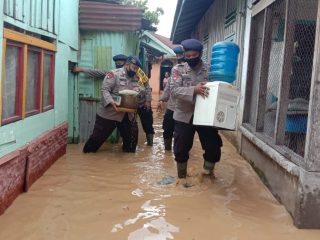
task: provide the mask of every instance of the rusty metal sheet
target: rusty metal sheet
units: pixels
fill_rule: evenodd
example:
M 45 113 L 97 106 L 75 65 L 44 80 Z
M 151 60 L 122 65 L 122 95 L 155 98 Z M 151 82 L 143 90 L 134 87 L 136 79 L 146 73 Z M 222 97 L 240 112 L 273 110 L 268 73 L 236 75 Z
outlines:
M 94 30 L 103 31 L 122 32 L 135 31 L 141 29 L 142 10 L 136 7 L 114 4 L 99 2 L 84 1 L 80 1 L 79 10 L 79 24 L 80 30 Z

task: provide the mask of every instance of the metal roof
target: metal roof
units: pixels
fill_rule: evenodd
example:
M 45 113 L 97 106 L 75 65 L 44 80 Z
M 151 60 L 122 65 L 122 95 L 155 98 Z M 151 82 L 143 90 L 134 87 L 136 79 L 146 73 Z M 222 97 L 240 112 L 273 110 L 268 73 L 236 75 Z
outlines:
M 141 9 L 136 7 L 123 5 L 106 3 L 102 2 L 86 1 L 80 1 L 79 8 L 79 26 L 80 30 L 90 30 L 118 32 L 130 32 L 135 31 L 141 29 L 142 11 Z
M 140 42 L 140 46 L 145 48 L 148 54 L 151 55 L 158 57 L 160 57 L 166 54 L 166 53 L 159 50 L 146 43 L 142 42 Z
M 208 9 L 212 4 L 215 0 L 196 0 L 198 1 L 190 0 L 178 0 L 171 34 L 171 39 L 174 44 L 178 44 L 185 39 L 190 38 L 192 32 L 195 28 Z

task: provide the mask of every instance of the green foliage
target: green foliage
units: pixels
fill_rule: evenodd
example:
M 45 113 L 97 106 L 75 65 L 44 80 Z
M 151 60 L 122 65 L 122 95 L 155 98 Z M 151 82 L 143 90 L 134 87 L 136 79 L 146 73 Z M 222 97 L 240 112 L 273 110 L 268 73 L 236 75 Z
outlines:
M 150 11 L 147 5 L 148 1 L 149 0 L 121 0 L 121 3 L 125 5 L 128 5 L 135 6 L 142 9 L 144 14 L 144 18 L 145 18 L 151 22 L 151 24 L 157 25 L 158 23 L 159 25 L 159 17 L 165 13 L 161 7 L 156 7 L 158 8 L 154 11 Z

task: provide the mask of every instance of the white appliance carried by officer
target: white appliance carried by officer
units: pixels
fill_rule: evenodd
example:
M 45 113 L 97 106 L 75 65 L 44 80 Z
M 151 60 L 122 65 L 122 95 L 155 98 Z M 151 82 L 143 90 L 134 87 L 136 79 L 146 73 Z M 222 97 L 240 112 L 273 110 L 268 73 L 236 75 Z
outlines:
M 204 98 L 198 95 L 196 101 L 193 121 L 193 125 L 212 126 L 223 129 L 236 130 L 237 108 L 239 96 L 239 91 L 235 89 L 231 83 L 236 79 L 236 71 L 238 62 L 239 46 L 231 42 L 218 42 L 212 48 L 212 54 L 210 72 L 210 81 L 205 86 L 208 88 L 209 94 L 208 98 Z

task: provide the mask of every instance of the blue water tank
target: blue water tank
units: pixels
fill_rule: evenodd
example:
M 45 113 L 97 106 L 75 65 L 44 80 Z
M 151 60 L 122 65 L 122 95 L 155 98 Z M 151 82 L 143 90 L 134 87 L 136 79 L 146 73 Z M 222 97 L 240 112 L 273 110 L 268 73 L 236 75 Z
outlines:
M 215 44 L 214 44 L 212 48 L 211 62 L 210 73 L 210 80 L 213 81 L 222 81 L 230 83 L 234 82 L 236 78 L 237 65 L 238 65 L 239 46 L 237 44 L 230 42 L 219 42 Z

